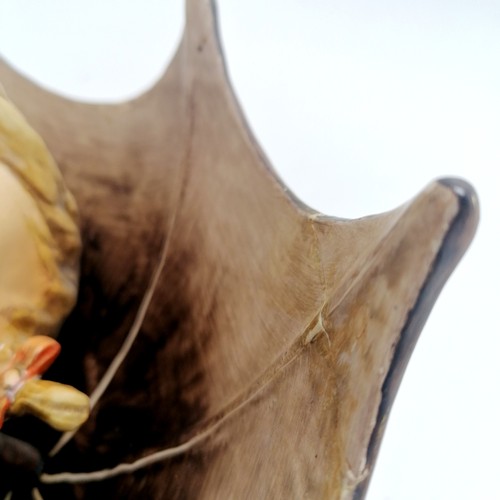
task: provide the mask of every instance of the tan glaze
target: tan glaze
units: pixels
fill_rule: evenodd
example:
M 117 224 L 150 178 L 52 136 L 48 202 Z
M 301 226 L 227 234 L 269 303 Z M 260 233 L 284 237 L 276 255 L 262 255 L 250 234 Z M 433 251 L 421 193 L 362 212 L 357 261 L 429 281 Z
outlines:
M 228 83 L 211 4 L 208 0 L 187 0 L 187 26 L 179 50 L 165 74 L 149 93 L 121 105 L 90 105 L 72 102 L 41 90 L 4 65 L 0 67 L 0 78 L 9 96 L 22 109 L 50 147 L 81 209 L 84 250 L 80 300 L 60 338 L 65 350 L 53 376 L 91 391 L 99 387 L 89 422 L 47 462 L 40 490 L 45 497 L 184 498 L 322 498 L 347 499 L 363 497 L 389 407 L 413 344 L 443 282 L 473 236 L 478 210 L 472 189 L 460 181 L 435 182 L 409 203 L 389 213 L 352 221 L 326 217 L 299 203 L 279 180 L 251 135 Z M 123 344 L 131 346 L 108 387 L 98 384 Z M 53 476 L 65 471 L 97 471 L 90 475 Z M 140 325 L 137 337 L 126 336 Z M 46 451 L 55 443 L 47 438 Z
M 56 335 L 60 324 L 76 301 L 80 246 L 80 238 L 74 201 L 64 185 L 60 174 L 40 137 L 35 133 L 11 103 L 0 96 L 0 344 L 0 429 L 6 415 L 34 414 L 58 430 L 71 430 L 81 425 L 88 415 L 88 398 L 74 389 L 57 383 L 37 380 L 57 357 L 61 347 L 51 336 Z

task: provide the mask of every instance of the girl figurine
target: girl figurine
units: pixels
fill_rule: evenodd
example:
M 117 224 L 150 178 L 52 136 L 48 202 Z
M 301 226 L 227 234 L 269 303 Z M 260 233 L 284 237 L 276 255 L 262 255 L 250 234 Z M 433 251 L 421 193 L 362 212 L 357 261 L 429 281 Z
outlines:
M 6 415 L 18 415 L 26 412 L 34 414 L 58 430 L 67 431 L 78 427 L 88 418 L 89 404 L 87 396 L 72 387 L 38 379 L 59 354 L 60 346 L 54 338 L 63 320 L 75 304 L 78 286 L 79 261 L 81 245 L 75 201 L 65 186 L 61 174 L 43 142 L 12 104 L 0 96 L 0 429 Z

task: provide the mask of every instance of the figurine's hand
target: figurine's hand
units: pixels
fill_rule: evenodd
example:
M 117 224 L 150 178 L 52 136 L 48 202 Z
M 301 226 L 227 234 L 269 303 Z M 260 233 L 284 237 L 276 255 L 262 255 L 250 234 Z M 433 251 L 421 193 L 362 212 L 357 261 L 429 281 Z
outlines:
M 2 426 L 4 417 L 7 412 L 17 415 L 30 412 L 58 430 L 64 431 L 73 430 L 78 427 L 88 418 L 89 410 L 89 401 L 87 396 L 72 387 L 54 382 L 37 379 L 52 363 L 60 352 L 60 345 L 53 338 L 42 336 L 35 336 L 29 338 L 19 347 L 5 367 L 0 373 L 0 429 Z
M 35 415 L 57 430 L 64 431 L 71 431 L 83 424 L 88 417 L 89 413 L 89 401 L 87 396 L 73 387 L 46 380 L 28 380 L 17 393 L 14 401 L 10 410 L 14 414 L 19 415 L 25 413 L 30 413 Z

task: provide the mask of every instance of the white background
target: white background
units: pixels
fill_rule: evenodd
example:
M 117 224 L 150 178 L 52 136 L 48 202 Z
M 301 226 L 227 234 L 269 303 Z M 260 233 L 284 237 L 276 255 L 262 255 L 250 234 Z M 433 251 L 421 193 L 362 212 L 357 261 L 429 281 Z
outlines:
M 329 0 L 255 0 L 251 2 L 219 0 L 219 11 L 222 36 L 231 78 L 253 130 L 282 178 L 303 201 L 327 214 L 353 218 L 394 208 L 412 197 L 431 180 L 444 174 L 465 177 L 478 191 L 482 209 L 481 222 L 475 242 L 445 288 L 423 332 L 396 400 L 367 500 L 500 499 L 499 449 L 500 445 L 499 363 L 500 349 L 498 318 L 500 273 L 498 263 L 500 252 L 500 2 L 496 0 Z M 0 55 L 46 87 L 83 100 L 118 101 L 138 94 L 158 78 L 171 58 L 181 33 L 184 13 L 181 0 L 0 0 Z

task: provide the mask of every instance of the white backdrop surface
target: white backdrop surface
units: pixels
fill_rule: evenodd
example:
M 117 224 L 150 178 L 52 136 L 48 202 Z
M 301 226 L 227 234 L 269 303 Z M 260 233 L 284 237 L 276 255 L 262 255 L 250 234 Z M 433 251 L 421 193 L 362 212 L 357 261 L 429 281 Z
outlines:
M 500 3 L 496 0 L 384 0 L 376 3 L 365 0 L 254 0 L 250 2 L 218 0 L 222 37 L 232 82 L 254 132 L 280 176 L 304 202 L 329 215 L 356 217 L 388 210 L 408 200 L 434 178 L 452 175 L 468 179 L 478 191 L 482 211 L 479 230 L 473 245 L 443 291 L 417 345 L 393 409 L 367 500 L 500 499 L 498 450 L 500 446 L 500 348 L 498 320 L 500 269 Z M 183 0 L 0 0 L 0 54 L 13 65 L 49 89 L 86 101 L 119 101 L 139 94 L 160 76 L 173 54 L 183 29 Z

